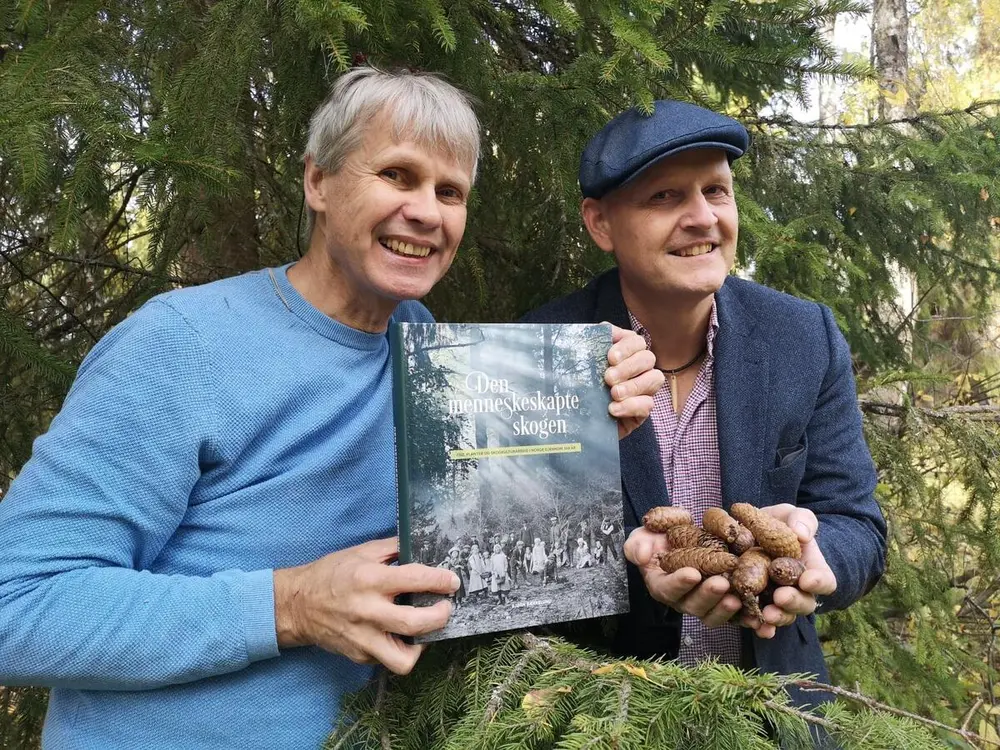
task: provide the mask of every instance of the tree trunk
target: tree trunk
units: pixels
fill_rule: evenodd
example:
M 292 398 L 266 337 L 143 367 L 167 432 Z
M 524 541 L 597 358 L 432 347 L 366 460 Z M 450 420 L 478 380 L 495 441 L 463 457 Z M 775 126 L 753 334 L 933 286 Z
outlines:
M 908 15 L 905 0 L 875 0 L 873 11 L 873 40 L 875 55 L 875 65 L 878 73 L 880 89 L 879 104 L 879 119 L 900 119 L 907 116 L 909 111 L 907 83 L 908 65 Z
M 819 122 L 824 125 L 834 125 L 838 119 L 839 87 L 837 80 L 832 76 L 820 76 L 818 90 Z M 832 46 L 835 42 L 836 15 L 823 22 L 819 32 L 822 38 Z
M 882 120 L 899 120 L 912 114 L 907 86 L 908 64 L 908 14 L 905 0 L 875 0 L 872 19 L 872 38 L 875 65 L 879 80 L 878 116 Z M 898 312 L 899 337 L 909 355 L 912 351 L 912 336 L 906 316 L 912 318 L 917 299 L 916 277 L 908 270 L 893 262 L 890 268 L 896 292 L 896 305 Z M 898 388 L 894 400 L 901 403 L 905 393 Z M 906 127 L 901 123 L 898 127 Z

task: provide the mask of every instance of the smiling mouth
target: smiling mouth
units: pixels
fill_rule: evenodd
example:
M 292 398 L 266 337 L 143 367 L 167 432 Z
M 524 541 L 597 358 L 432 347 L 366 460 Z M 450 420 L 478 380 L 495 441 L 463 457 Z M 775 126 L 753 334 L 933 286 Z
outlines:
M 429 246 L 418 245 L 394 239 L 379 239 L 381 245 L 395 254 L 407 257 L 426 257 L 435 250 Z
M 696 245 L 690 246 L 679 250 L 673 251 L 669 254 L 681 257 L 695 257 L 711 253 L 717 246 L 709 242 Z

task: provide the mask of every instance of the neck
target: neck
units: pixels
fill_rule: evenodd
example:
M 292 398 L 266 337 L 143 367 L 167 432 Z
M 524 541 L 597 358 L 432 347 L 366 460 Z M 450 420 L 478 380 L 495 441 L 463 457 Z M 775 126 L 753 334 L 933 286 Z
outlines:
M 383 333 L 398 302 L 387 298 L 361 299 L 357 289 L 350 283 L 343 270 L 332 258 L 323 245 L 321 232 L 314 230 L 309 249 L 305 256 L 288 270 L 288 280 L 299 294 L 314 307 L 335 320 L 354 329 L 371 333 Z
M 624 299 L 627 307 L 649 333 L 652 351 L 656 357 L 656 367 L 669 370 L 684 366 L 701 353 L 705 345 L 713 303 L 713 295 L 692 300 L 688 298 L 680 299 L 675 298 L 667 302 L 661 297 L 653 301 L 629 288 L 623 280 L 621 285 Z

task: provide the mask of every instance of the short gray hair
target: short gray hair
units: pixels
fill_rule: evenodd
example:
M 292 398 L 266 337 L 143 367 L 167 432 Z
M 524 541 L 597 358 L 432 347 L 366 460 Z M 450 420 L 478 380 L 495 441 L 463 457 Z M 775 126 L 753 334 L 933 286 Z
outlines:
M 383 111 L 389 118 L 393 137 L 400 140 L 408 138 L 420 144 L 442 150 L 460 162 L 471 164 L 471 181 L 475 182 L 480 152 L 480 127 L 473 108 L 473 98 L 436 74 L 406 70 L 386 71 L 363 65 L 341 75 L 332 86 L 330 94 L 314 113 L 310 123 L 305 156 L 326 172 L 336 172 L 363 140 L 365 127 Z M 308 206 L 307 234 L 311 234 L 315 213 Z

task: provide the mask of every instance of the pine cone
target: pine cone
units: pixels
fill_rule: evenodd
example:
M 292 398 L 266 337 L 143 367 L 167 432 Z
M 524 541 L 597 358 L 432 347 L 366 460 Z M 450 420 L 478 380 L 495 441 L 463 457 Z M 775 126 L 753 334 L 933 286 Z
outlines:
M 768 581 L 768 571 L 771 560 L 760 547 L 754 547 L 739 557 L 732 575 L 732 584 L 737 593 L 742 596 L 749 595 L 756 596 L 766 588 Z
M 757 543 L 751 531 L 741 524 L 738 524 L 739 528 L 735 541 L 730 544 L 730 551 L 737 556 L 741 555 L 752 547 L 757 546 Z
M 734 590 L 740 598 L 749 615 L 756 618 L 762 625 L 764 621 L 757 597 L 768 585 L 768 571 L 771 560 L 760 547 L 754 547 L 741 555 L 732 574 L 731 583 Z
M 801 557 L 801 546 L 796 534 L 787 525 L 771 516 L 765 512 L 747 503 L 737 503 L 732 505 L 730 513 L 751 531 L 759 546 L 772 558 L 781 557 L 789 557 L 797 559 Z
M 672 550 L 661 557 L 659 562 L 661 569 L 668 573 L 672 573 L 684 567 L 691 567 L 696 569 L 704 576 L 718 575 L 733 570 L 737 562 L 737 558 L 729 553 L 696 547 Z
M 667 539 L 671 549 L 698 547 L 724 552 L 729 551 L 724 542 L 716 537 L 693 525 L 682 525 L 669 528 L 666 533 Z
M 657 533 L 665 533 L 669 528 L 680 525 L 689 525 L 693 522 L 690 513 L 683 508 L 670 506 L 660 506 L 652 509 L 643 516 L 642 522 L 644 527 L 650 531 Z
M 779 557 L 772 561 L 769 568 L 769 574 L 772 581 L 776 584 L 782 586 L 796 586 L 800 576 L 804 572 L 805 567 L 801 561 L 787 557 Z
M 712 507 L 704 512 L 702 524 L 704 530 L 714 535 L 727 543 L 733 543 L 737 538 L 739 527 L 739 523 L 723 509 L 718 507 Z

